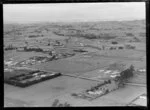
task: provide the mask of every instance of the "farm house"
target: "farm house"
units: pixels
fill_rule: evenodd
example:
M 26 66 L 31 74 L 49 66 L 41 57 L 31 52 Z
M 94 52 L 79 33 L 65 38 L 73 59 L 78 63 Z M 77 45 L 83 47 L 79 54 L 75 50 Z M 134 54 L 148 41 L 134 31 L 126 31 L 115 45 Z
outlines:
M 97 98 L 108 93 L 117 89 L 121 87 L 124 87 L 124 82 L 129 78 L 133 76 L 134 67 L 131 64 L 130 68 L 127 69 L 119 73 L 119 75 L 115 75 L 115 77 L 110 77 L 102 83 L 97 84 L 96 86 L 92 87 L 91 88 L 86 90 L 81 93 L 78 94 L 74 93 L 73 92 L 72 96 L 79 97 L 85 99 L 92 100 Z

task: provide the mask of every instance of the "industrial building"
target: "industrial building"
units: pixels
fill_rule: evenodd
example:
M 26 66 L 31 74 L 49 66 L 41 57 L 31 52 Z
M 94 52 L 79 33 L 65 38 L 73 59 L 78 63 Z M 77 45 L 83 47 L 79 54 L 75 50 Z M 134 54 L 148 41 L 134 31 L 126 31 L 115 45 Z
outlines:
M 47 72 L 38 70 L 35 70 L 31 71 L 26 71 L 26 73 L 17 75 L 11 77 L 5 78 L 4 82 L 8 84 L 9 84 L 20 87 L 27 87 L 29 86 L 40 82 L 43 81 L 57 77 L 61 75 L 61 73 L 55 72 Z

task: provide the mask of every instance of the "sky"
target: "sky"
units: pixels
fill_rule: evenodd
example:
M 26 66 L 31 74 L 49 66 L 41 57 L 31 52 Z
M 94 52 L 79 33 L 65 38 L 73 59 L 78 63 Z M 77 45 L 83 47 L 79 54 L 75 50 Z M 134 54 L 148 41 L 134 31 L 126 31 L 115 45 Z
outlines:
M 145 11 L 146 13 L 145 7 L 145 3 L 143 2 L 131 2 L 125 3 L 127 2 L 123 2 L 121 3 L 61 3 L 37 4 L 4 4 L 3 7 L 3 15 L 4 23 L 26 23 L 45 22 L 78 22 L 85 21 L 111 21 L 130 20 L 134 20 L 145 19 Z

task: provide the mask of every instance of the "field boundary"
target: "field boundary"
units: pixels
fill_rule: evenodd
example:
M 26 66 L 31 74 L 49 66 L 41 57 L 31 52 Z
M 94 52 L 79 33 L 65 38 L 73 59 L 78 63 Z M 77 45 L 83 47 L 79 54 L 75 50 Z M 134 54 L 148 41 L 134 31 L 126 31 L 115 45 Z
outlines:
M 76 75 L 64 74 L 61 75 L 66 76 L 78 78 L 88 80 L 100 82 L 105 80 L 100 79 L 98 80 L 85 77 Z M 130 83 L 126 82 L 125 84 L 127 85 L 134 86 L 146 87 L 146 84 L 134 83 Z

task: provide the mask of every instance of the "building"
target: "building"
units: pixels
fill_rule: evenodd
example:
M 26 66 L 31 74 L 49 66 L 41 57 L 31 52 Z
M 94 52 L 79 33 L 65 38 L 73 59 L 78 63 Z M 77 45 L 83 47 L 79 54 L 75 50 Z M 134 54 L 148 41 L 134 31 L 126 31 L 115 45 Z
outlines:
M 22 70 L 24 71 L 24 75 L 23 73 L 21 74 L 12 76 L 4 79 L 4 82 L 8 84 L 10 84 L 16 86 L 23 87 L 27 87 L 34 84 L 50 79 L 55 78 L 62 75 L 60 74 L 62 73 L 56 72 L 48 72 L 37 70 L 29 70 L 31 71 L 27 70 L 26 71 Z M 16 72 L 20 73 L 23 71 L 19 70 L 15 70 L 14 72 L 16 73 Z M 11 72 L 8 73 L 11 74 Z
M 78 94 L 80 95 L 73 93 L 72 96 L 74 96 L 90 100 L 96 99 L 97 98 L 108 93 L 117 89 L 120 87 L 124 87 L 124 81 L 129 78 L 133 76 L 133 70 L 134 72 L 133 66 L 129 66 L 131 67 L 123 71 L 118 74 L 118 72 L 113 72 L 113 74 L 115 73 L 114 77 L 108 77 L 104 82 L 100 83 L 93 87 L 90 87 L 92 88 L 86 90 L 81 93 Z M 107 73 L 109 73 L 112 71 L 107 71 Z

